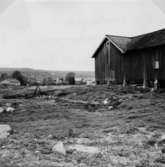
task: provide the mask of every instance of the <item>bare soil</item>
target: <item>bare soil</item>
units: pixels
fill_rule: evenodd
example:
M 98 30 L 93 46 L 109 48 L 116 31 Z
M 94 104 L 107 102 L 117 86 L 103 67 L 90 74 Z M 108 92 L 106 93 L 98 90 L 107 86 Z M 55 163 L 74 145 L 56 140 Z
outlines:
M 49 89 L 49 94 L 44 95 L 37 97 L 26 98 L 26 96 L 17 96 L 14 98 L 2 98 L 12 94 L 24 94 L 34 89 L 20 88 L 1 88 L 0 93 L 0 107 L 10 103 L 17 109 L 12 113 L 0 113 L 0 124 L 7 124 L 11 126 L 13 130 L 12 134 L 6 139 L 0 140 L 0 167 L 89 167 L 161 167 L 165 166 L 165 93 L 161 92 L 154 93 L 147 90 L 144 90 L 133 87 L 129 87 L 124 89 L 119 86 L 113 86 L 109 88 L 106 86 L 77 86 L 73 87 L 57 87 Z M 73 146 L 80 144 L 89 148 L 99 148 L 99 153 L 82 152 L 75 150 L 67 151 L 66 156 L 52 150 L 53 146 L 59 141 L 63 142 L 66 147 L 70 144 Z

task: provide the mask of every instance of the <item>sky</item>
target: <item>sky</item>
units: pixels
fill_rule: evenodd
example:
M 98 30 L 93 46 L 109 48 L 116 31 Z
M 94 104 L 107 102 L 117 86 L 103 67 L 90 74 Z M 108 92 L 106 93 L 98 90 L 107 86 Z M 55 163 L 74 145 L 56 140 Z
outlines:
M 94 70 L 94 61 L 91 57 L 93 53 L 106 34 L 132 36 L 141 34 L 165 28 L 165 0 L 0 0 L 0 54 L 1 56 L 0 67 L 26 67 L 38 69 L 53 70 L 66 70 L 73 71 L 77 70 L 81 71 Z

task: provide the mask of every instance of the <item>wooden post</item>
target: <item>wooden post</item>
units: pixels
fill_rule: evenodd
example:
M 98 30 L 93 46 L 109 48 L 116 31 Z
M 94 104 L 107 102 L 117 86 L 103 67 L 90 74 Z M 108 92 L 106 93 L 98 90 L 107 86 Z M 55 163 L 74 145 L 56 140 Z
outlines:
M 110 43 L 108 40 L 105 45 L 106 45 L 105 49 L 106 47 L 106 53 L 105 51 L 106 55 L 105 53 L 106 61 L 106 66 L 105 64 L 106 70 L 106 77 L 107 85 L 110 85 L 110 67 L 111 69 L 110 64 Z
M 147 86 L 147 74 L 146 67 L 145 54 L 143 57 L 143 88 L 145 89 Z
M 126 82 L 126 73 L 124 71 L 123 82 L 123 87 L 126 87 L 127 83 Z
M 155 74 L 154 81 L 154 90 L 157 90 L 158 88 L 158 70 L 155 70 L 154 73 Z
M 127 84 L 126 79 L 126 67 L 125 62 L 124 55 L 121 56 L 123 56 L 122 61 L 123 59 L 123 81 L 122 86 L 125 87 L 126 87 Z

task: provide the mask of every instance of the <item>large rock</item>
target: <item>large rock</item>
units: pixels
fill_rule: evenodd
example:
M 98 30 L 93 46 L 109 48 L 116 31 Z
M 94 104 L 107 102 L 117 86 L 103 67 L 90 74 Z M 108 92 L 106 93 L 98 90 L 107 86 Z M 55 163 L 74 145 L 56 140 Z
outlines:
M 2 139 L 7 138 L 10 134 L 12 130 L 12 129 L 9 125 L 1 124 L 0 127 L 0 139 Z
M 75 144 L 77 145 L 68 145 L 67 147 L 67 151 L 69 151 L 74 150 L 78 152 L 82 152 L 90 154 L 95 154 L 100 153 L 100 151 L 98 147 L 91 146 L 87 146 L 79 144 Z
M 66 150 L 64 146 L 63 142 L 60 141 L 56 143 L 53 147 L 52 151 L 55 152 L 65 155 L 66 155 Z
M 77 144 L 90 144 L 94 141 L 89 140 L 91 139 L 85 138 L 78 138 L 76 141 Z

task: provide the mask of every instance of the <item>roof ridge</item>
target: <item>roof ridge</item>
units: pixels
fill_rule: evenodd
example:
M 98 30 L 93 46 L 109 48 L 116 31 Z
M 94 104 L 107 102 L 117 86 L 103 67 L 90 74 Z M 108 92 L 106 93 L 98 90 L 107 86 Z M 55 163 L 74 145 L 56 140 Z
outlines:
M 149 35 L 154 33 L 159 32 L 164 30 L 165 32 L 165 28 L 164 28 L 157 30 L 146 33 L 139 35 L 131 36 L 117 35 L 106 34 L 105 36 L 119 37 L 124 38 L 128 38 L 132 39 L 144 36 L 145 35 Z
M 133 38 L 131 37 L 120 35 L 114 35 L 108 34 L 110 35 L 106 34 L 105 36 L 107 36 L 117 37 L 126 38 Z
M 134 36 L 131 38 L 136 38 L 141 37 L 147 35 L 153 34 L 164 30 L 165 32 L 165 28 L 163 28 L 158 30 L 157 30 L 146 33 L 139 35 Z

